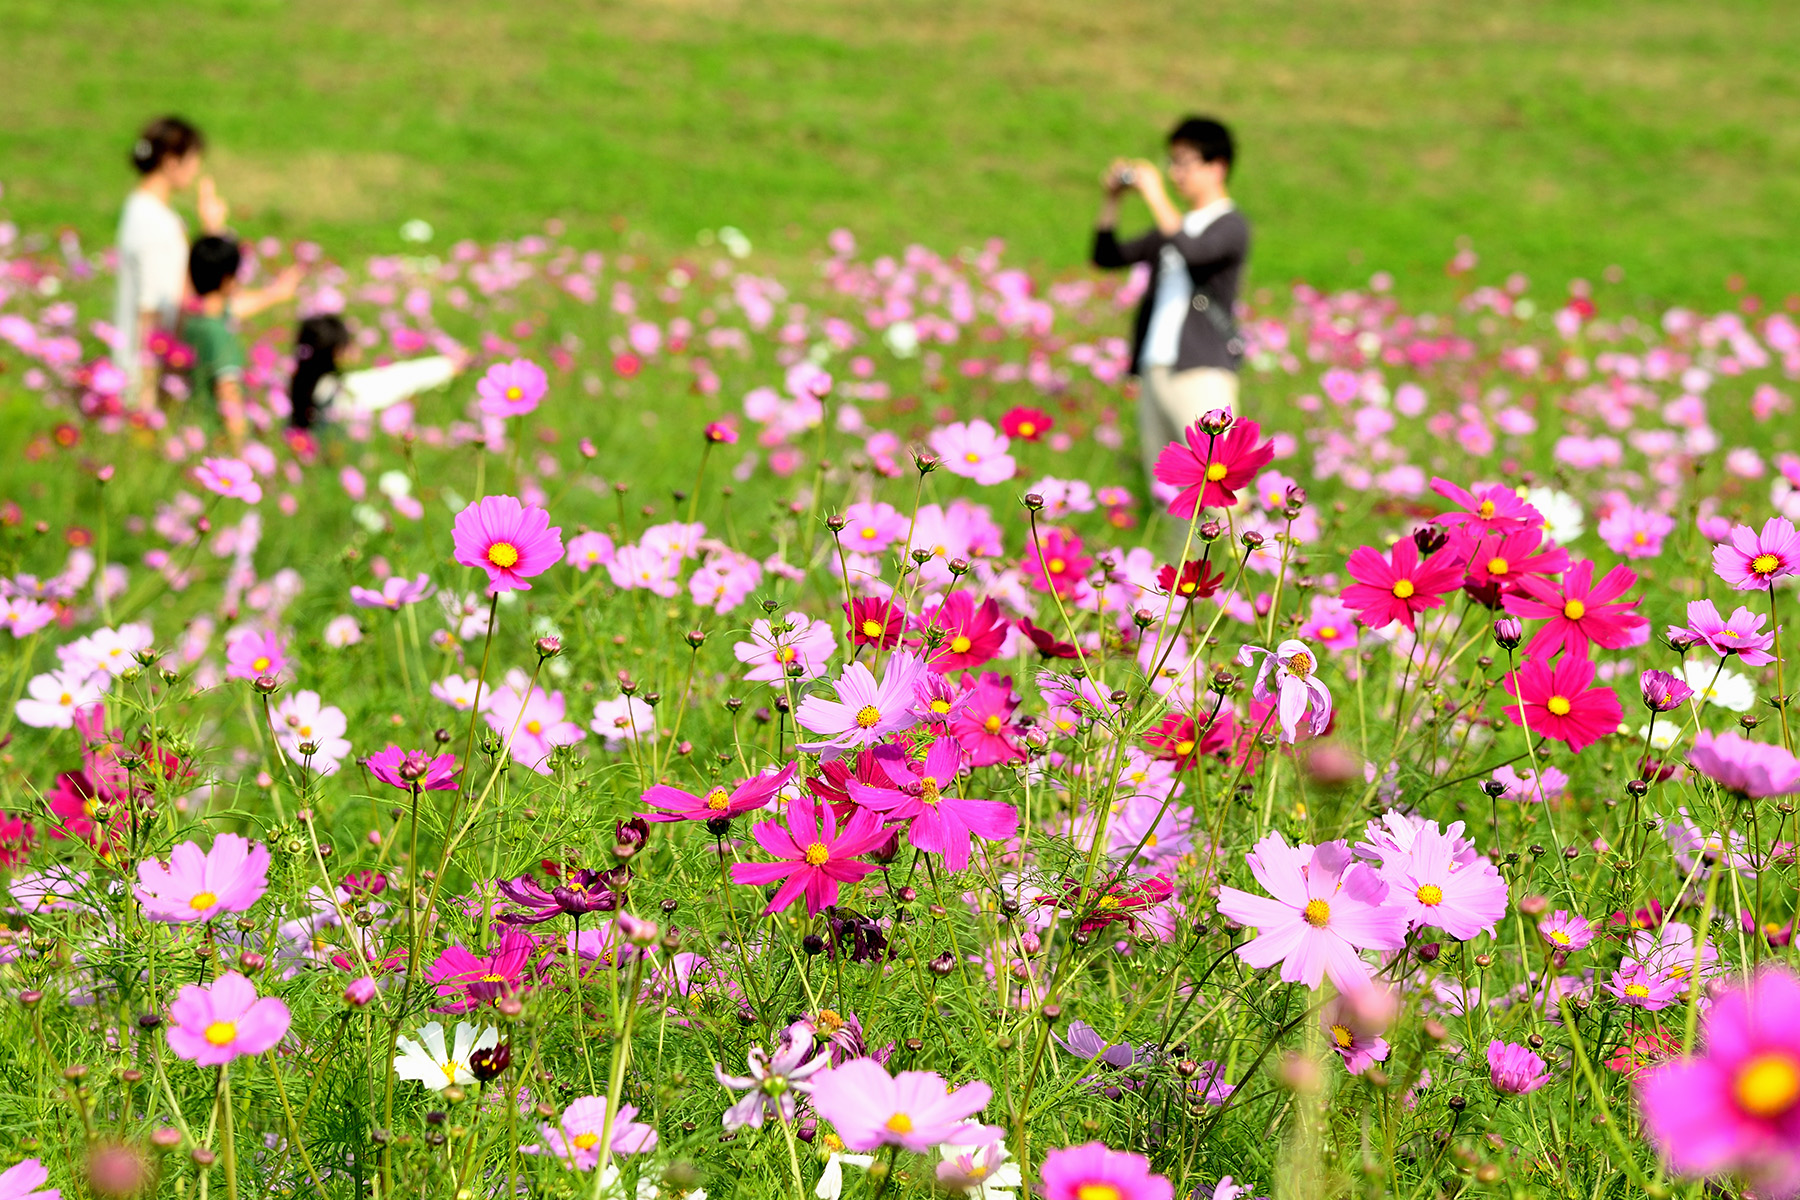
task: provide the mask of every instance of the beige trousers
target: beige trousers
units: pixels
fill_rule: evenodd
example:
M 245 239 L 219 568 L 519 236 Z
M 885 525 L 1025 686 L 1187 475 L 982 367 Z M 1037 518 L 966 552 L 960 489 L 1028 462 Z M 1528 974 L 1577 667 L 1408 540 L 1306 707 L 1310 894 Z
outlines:
M 1177 372 L 1166 366 L 1153 366 L 1148 369 L 1141 383 L 1138 416 L 1146 475 L 1153 478 L 1156 459 L 1167 444 L 1182 439 L 1186 428 L 1198 421 L 1204 413 L 1216 409 L 1237 410 L 1239 378 L 1236 372 L 1218 368 L 1197 368 Z

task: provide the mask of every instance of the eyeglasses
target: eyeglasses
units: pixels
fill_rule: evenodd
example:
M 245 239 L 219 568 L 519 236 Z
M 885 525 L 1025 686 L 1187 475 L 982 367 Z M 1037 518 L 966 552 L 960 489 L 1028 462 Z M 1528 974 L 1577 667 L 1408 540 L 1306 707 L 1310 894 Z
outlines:
M 1169 171 L 1183 170 L 1203 164 L 1204 160 L 1197 156 L 1172 156 L 1166 161 Z

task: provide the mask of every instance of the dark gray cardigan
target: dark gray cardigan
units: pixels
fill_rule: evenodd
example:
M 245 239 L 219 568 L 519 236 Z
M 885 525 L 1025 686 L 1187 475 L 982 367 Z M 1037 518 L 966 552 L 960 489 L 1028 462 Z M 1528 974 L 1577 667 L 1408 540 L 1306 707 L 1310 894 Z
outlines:
M 1141 374 L 1141 356 L 1155 304 L 1162 246 L 1171 244 L 1184 260 L 1193 283 L 1193 299 L 1181 332 L 1175 370 L 1208 367 L 1238 370 L 1244 345 L 1232 314 L 1238 296 L 1249 245 L 1249 224 L 1234 208 L 1218 217 L 1196 237 L 1182 232 L 1167 236 L 1154 228 L 1142 236 L 1120 243 L 1113 229 L 1096 229 L 1092 257 L 1094 266 L 1109 270 L 1148 261 L 1152 273 L 1135 318 L 1132 340 L 1132 374 Z

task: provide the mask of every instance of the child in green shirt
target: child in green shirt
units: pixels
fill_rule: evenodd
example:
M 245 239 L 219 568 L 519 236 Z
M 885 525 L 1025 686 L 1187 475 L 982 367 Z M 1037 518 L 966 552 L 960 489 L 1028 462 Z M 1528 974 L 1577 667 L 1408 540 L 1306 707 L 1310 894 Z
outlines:
M 240 449 L 247 433 L 242 376 L 248 359 L 236 331 L 236 321 L 292 298 L 304 271 L 296 265 L 285 269 L 269 287 L 239 292 L 236 276 L 242 261 L 238 243 L 229 237 L 207 236 L 196 241 L 189 252 L 189 278 L 199 302 L 199 311 L 188 315 L 182 323 L 182 338 L 194 351 L 195 361 L 191 377 L 194 398 L 216 409 L 224 424 L 233 449 Z

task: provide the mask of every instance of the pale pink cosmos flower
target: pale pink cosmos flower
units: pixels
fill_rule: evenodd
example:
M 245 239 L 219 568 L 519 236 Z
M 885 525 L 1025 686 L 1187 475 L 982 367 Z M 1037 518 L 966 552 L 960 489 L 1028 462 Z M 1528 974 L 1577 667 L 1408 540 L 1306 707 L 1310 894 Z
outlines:
M 481 411 L 487 416 L 502 418 L 525 414 L 535 409 L 548 391 L 548 379 L 543 369 L 530 360 L 521 358 L 509 362 L 493 364 L 477 384 L 476 391 Z
M 1597 531 L 1603 542 L 1616 553 L 1627 560 L 1653 558 L 1660 554 L 1665 540 L 1675 527 L 1674 519 L 1664 514 L 1630 505 L 1621 505 L 1598 522 Z
M 221 1065 L 243 1055 L 259 1055 L 274 1047 L 288 1031 L 292 1019 L 286 1004 L 274 997 L 258 998 L 254 984 L 234 970 L 221 975 L 210 986 L 184 985 L 170 1009 L 171 1023 L 165 1036 L 173 1053 L 202 1067 Z
M 263 492 L 249 464 L 234 458 L 210 457 L 193 469 L 193 477 L 201 486 L 223 497 L 238 499 L 250 504 L 260 503 Z
M 1721 579 L 1737 590 L 1763 590 L 1782 578 L 1800 574 L 1800 533 L 1792 522 L 1782 517 L 1770 517 L 1759 532 L 1744 525 L 1732 526 L 1727 544 L 1716 546 L 1713 552 L 1714 569 Z
M 294 762 L 308 766 L 321 775 L 333 775 L 352 751 L 350 743 L 345 737 L 348 725 L 346 716 L 340 708 L 323 704 L 318 692 L 303 690 L 283 698 L 273 713 L 275 734 L 283 750 Z
M 672 598 L 679 593 L 678 573 L 681 561 L 679 556 L 665 554 L 648 546 L 630 544 L 617 548 L 613 558 L 604 565 L 614 585 L 624 590 L 643 589 L 665 598 Z
M 253 845 L 237 834 L 218 834 L 210 850 L 203 852 L 195 841 L 184 842 L 171 849 L 168 867 L 154 859 L 144 859 L 138 866 L 139 883 L 134 892 L 146 916 L 164 922 L 207 921 L 221 913 L 246 911 L 267 891 L 268 848 L 260 843 Z
M 927 441 L 938 456 L 944 470 L 986 486 L 1012 479 L 1016 471 L 1016 461 L 1007 453 L 1011 441 L 985 420 L 977 419 L 966 423 L 956 422 L 933 431 Z
M 46 627 L 56 616 L 56 608 L 52 605 L 24 596 L 0 597 L 0 627 L 4 627 L 16 638 L 24 638 Z
M 801 667 L 797 679 L 803 682 L 821 676 L 830 657 L 837 651 L 837 639 L 831 623 L 795 611 L 774 619 L 758 619 L 751 624 L 750 640 L 734 644 L 734 654 L 739 661 L 752 667 L 744 676 L 745 681 L 779 683 L 786 679 L 789 666 L 797 663 Z
M 1220 888 L 1219 913 L 1257 929 L 1259 935 L 1236 951 L 1245 962 L 1258 969 L 1282 963 L 1281 979 L 1315 988 L 1327 975 L 1341 992 L 1369 985 L 1370 969 L 1358 953 L 1365 949 L 1397 950 L 1405 944 L 1406 912 L 1381 904 L 1386 890 L 1379 876 L 1363 864 L 1353 864 L 1349 847 L 1342 841 L 1315 846 L 1303 843 L 1291 848 L 1277 831 L 1264 837 L 1245 858 L 1255 878 L 1274 898 L 1258 896 L 1230 887 Z
M 395 612 L 406 606 L 429 597 L 435 590 L 427 574 L 421 572 L 415 579 L 409 580 L 400 576 L 392 576 L 382 582 L 382 587 L 378 590 L 354 586 L 350 588 L 351 601 L 359 608 L 380 608 Z
M 605 534 L 597 531 L 589 531 L 576 535 L 568 541 L 565 552 L 564 562 L 575 567 L 578 571 L 584 573 L 598 566 L 605 566 L 613 560 L 616 550 L 614 541 Z
M 871 1058 L 856 1058 L 812 1077 L 812 1101 L 820 1116 L 832 1123 L 847 1149 L 862 1151 L 892 1144 L 914 1153 L 925 1153 L 942 1144 L 976 1144 L 987 1140 L 985 1128 L 967 1123 L 969 1118 L 986 1107 L 993 1094 L 989 1085 L 976 1079 L 951 1092 L 943 1077 L 933 1072 L 907 1071 L 895 1077 Z
M 1687 603 L 1687 627 L 1670 626 L 1667 632 L 1671 641 L 1691 645 L 1701 644 L 1722 658 L 1736 654 L 1746 666 L 1765 665 L 1775 660 L 1769 649 L 1775 638 L 1775 631 L 1765 632 L 1761 628 L 1768 617 L 1741 606 L 1736 608 L 1729 619 L 1722 617 L 1712 600 L 1700 600 Z
M 1375 1064 L 1387 1060 L 1391 1046 L 1381 1035 L 1389 1021 L 1371 1018 L 1380 1015 L 1373 1011 L 1384 1006 L 1391 1011 L 1393 1001 L 1382 985 L 1372 985 L 1359 992 L 1336 996 L 1323 1007 L 1319 1021 L 1332 1049 L 1339 1055 L 1350 1075 L 1360 1075 Z M 1377 999 L 1370 1003 L 1362 1000 L 1364 992 Z
M 654 709 L 635 696 L 622 696 L 595 704 L 590 728 L 604 740 L 606 750 L 616 751 L 628 743 L 652 743 L 657 737 Z
M 1439 829 L 1436 821 L 1426 821 L 1417 831 L 1405 856 L 1385 857 L 1380 872 L 1390 889 L 1386 904 L 1405 913 L 1410 929 L 1438 928 L 1460 940 L 1469 940 L 1481 931 L 1493 935 L 1495 924 L 1506 911 L 1507 885 L 1493 864 L 1484 858 L 1460 858 L 1462 838 Z
M 800 744 L 801 749 L 816 751 L 866 747 L 915 725 L 915 686 L 927 670 L 919 658 L 902 649 L 890 655 L 879 683 L 866 665 L 857 661 L 847 665 L 836 683 L 836 700 L 828 700 L 814 694 L 803 699 L 794 714 L 797 725 L 823 736 L 820 740 Z
M 845 527 L 838 536 L 841 544 L 849 551 L 871 554 L 878 554 L 886 550 L 891 543 L 906 537 L 909 527 L 909 519 L 892 505 L 881 501 L 866 501 L 850 504 L 843 512 Z
M 1503 765 L 1494 770 L 1492 778 L 1504 788 L 1500 798 L 1529 803 L 1541 803 L 1560 798 L 1565 792 L 1569 782 L 1567 774 L 1556 767 L 1546 766 L 1539 771 L 1517 771 L 1512 765 Z
M 1253 697 L 1260 701 L 1276 700 L 1277 716 L 1283 741 L 1292 744 L 1297 739 L 1299 722 L 1310 713 L 1309 732 L 1316 737 L 1328 727 L 1332 710 L 1332 696 L 1316 675 L 1317 658 L 1303 642 L 1290 639 L 1280 643 L 1274 651 L 1255 645 L 1243 645 L 1236 658 L 1240 666 L 1251 667 L 1259 654 L 1263 658 L 1252 691 Z
M 466 712 L 475 707 L 477 703 L 478 679 L 466 679 L 459 675 L 452 674 L 432 683 L 429 689 L 433 697 L 461 712 Z M 481 692 L 479 699 L 481 707 L 485 708 L 491 703 L 492 687 Z
M 601 1140 L 606 1131 L 608 1100 L 599 1096 L 583 1096 L 573 1101 L 563 1111 L 556 1126 L 545 1122 L 539 1126 L 544 1146 L 520 1146 L 521 1152 L 536 1154 L 546 1150 L 576 1170 L 591 1171 L 601 1160 Z M 630 1155 L 652 1152 L 658 1143 L 658 1134 L 651 1126 L 634 1121 L 639 1109 L 632 1105 L 621 1104 L 611 1129 L 610 1147 L 612 1155 Z
M 57 658 L 64 666 L 117 677 L 125 671 L 138 665 L 136 654 L 152 647 L 154 638 L 151 626 L 140 622 L 123 624 L 116 629 L 103 627 L 57 650 Z
M 680 560 L 693 557 L 699 553 L 701 540 L 705 537 L 705 525 L 701 523 L 670 522 L 645 528 L 638 544 L 668 559 Z
M 490 576 L 486 594 L 491 596 L 507 590 L 530 590 L 528 579 L 559 563 L 563 552 L 560 527 L 550 527 L 548 514 L 541 507 L 524 505 L 511 495 L 488 496 L 468 505 L 456 516 L 453 528 L 454 557 L 459 564 L 484 570 Z
M 586 735 L 580 726 L 566 719 L 564 697 L 560 691 L 547 693 L 533 685 L 525 696 L 508 682 L 495 690 L 490 701 L 484 705 L 483 720 L 503 739 L 511 737 L 511 758 L 542 775 L 552 774 L 547 760 L 555 747 L 580 742 Z
M 39 1190 L 48 1178 L 48 1171 L 36 1157 L 24 1159 L 0 1174 L 0 1200 L 61 1200 L 61 1189 L 54 1188 Z
M 756 560 L 728 549 L 714 555 L 689 578 L 689 596 L 697 606 L 710 609 L 720 616 L 731 612 L 744 602 L 763 580 L 763 570 Z
M 34 676 L 27 685 L 27 695 L 15 703 L 15 715 L 25 725 L 37 728 L 73 728 L 77 709 L 102 702 L 106 693 L 104 675 L 96 676 L 89 672 L 65 669 Z
M 1311 598 L 1308 618 L 1298 632 L 1302 639 L 1319 642 L 1329 649 L 1342 650 L 1352 649 L 1357 645 L 1358 629 L 1355 612 L 1339 598 L 1315 595 Z

